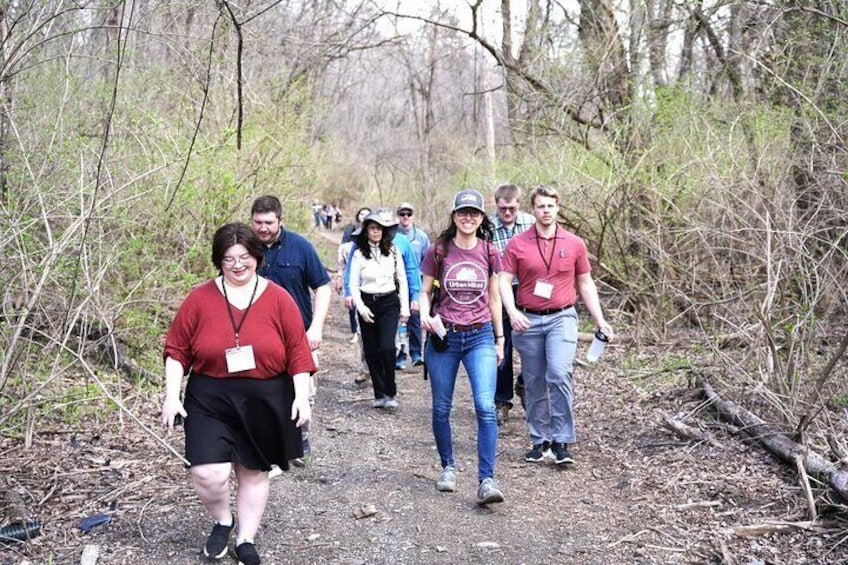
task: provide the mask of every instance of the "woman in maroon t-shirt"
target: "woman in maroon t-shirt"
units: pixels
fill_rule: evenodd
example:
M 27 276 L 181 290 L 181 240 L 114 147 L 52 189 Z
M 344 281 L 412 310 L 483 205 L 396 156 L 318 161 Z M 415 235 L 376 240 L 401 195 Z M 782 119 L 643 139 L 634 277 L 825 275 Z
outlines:
M 494 477 L 498 433 L 494 402 L 497 368 L 503 357 L 502 309 L 497 284 L 497 278 L 500 266 L 498 253 L 491 242 L 491 223 L 485 213 L 482 194 L 475 190 L 464 190 L 456 194 L 448 226 L 425 256 L 422 267 L 423 280 L 419 300 L 422 328 L 431 335 L 425 348 L 425 364 L 430 376 L 432 403 L 432 426 L 442 468 L 435 486 L 441 492 L 454 492 L 457 487 L 458 471 L 454 455 L 450 418 L 457 375 L 460 363 L 465 367 L 471 388 L 477 421 L 478 482 L 476 503 L 480 505 L 502 502 L 504 497 Z M 436 280 L 440 289 L 438 300 L 433 297 Z
M 293 299 L 284 289 L 255 274 L 264 257 L 263 244 L 246 224 L 234 223 L 221 227 L 213 237 L 212 261 L 221 275 L 194 289 L 182 303 L 167 335 L 164 352 L 166 388 L 161 417 L 163 425 L 171 430 L 179 417 L 185 418 L 185 454 L 190 466 L 194 489 L 215 523 L 202 551 L 207 558 L 220 559 L 227 554 L 230 534 L 235 525 L 230 506 L 229 476 L 234 469 L 238 483 L 237 508 L 239 524 L 235 553 L 241 563 L 260 564 L 253 542 L 268 498 L 270 465 L 288 469 L 288 462 L 303 455 L 300 428 L 312 418 L 308 398 L 309 376 L 316 371 L 301 316 Z M 184 402 L 179 401 L 183 375 L 188 374 Z

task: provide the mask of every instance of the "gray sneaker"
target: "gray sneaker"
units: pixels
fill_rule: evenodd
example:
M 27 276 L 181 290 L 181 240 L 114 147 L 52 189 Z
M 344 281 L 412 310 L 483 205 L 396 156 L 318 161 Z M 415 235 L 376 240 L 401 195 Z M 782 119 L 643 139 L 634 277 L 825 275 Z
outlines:
M 453 492 L 456 490 L 457 472 L 456 467 L 447 465 L 440 474 L 436 483 L 436 490 L 444 492 Z
M 386 397 L 385 400 L 384 404 L 384 408 L 396 408 L 398 407 L 398 403 L 395 397 Z
M 373 400 L 372 405 L 373 408 L 385 408 L 386 404 L 386 397 L 382 397 L 377 399 Z
M 486 505 L 486 504 L 503 502 L 504 498 L 503 494 L 493 478 L 485 478 L 480 484 L 478 488 L 476 501 L 478 505 Z

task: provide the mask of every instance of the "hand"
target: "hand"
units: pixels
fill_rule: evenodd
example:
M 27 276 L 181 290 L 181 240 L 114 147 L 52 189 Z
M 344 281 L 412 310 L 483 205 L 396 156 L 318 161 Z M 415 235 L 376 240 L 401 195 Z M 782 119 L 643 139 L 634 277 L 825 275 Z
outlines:
M 374 318 L 373 314 L 367 306 L 363 305 L 361 306 L 357 306 L 357 311 L 364 322 L 369 323 L 374 323 Z
M 335 278 L 334 286 L 335 292 L 340 295 L 342 294 L 343 290 L 343 282 L 340 276 Z
M 530 328 L 530 323 L 527 317 L 520 311 L 516 309 L 514 312 L 509 314 L 512 329 L 517 332 L 521 332 L 525 331 Z
M 602 321 L 599 325 L 598 323 L 596 329 L 600 329 L 607 336 L 608 340 L 612 340 L 614 334 L 612 329 L 610 325 L 606 321 Z
M 311 350 L 316 350 L 320 348 L 322 341 L 322 328 L 314 328 L 310 327 L 306 334 Z
M 420 315 L 421 324 L 421 328 L 426 332 L 432 334 L 436 333 L 434 325 L 434 318 L 425 314 Z
M 409 318 L 409 316 L 404 315 L 400 315 L 399 318 L 399 324 L 401 325 L 405 325 L 407 322 Z
M 348 310 L 353 310 L 355 307 L 354 302 L 352 297 L 348 296 L 349 297 L 345 297 L 344 301 L 345 305 Z
M 410 304 L 410 310 L 412 314 L 419 312 L 419 305 L 417 301 L 411 301 Z
M 502 338 L 495 340 L 496 352 L 497 366 L 500 367 L 503 362 L 504 358 L 504 348 L 505 340 Z
M 296 395 L 291 408 L 291 420 L 296 422 L 296 427 L 301 427 L 307 424 L 311 419 L 311 408 L 307 395 Z
M 179 415 L 186 419 L 187 414 L 181 401 L 177 398 L 170 398 L 166 397 L 163 403 L 161 411 L 161 422 L 168 431 L 172 431 L 174 427 L 174 421 L 176 416 Z

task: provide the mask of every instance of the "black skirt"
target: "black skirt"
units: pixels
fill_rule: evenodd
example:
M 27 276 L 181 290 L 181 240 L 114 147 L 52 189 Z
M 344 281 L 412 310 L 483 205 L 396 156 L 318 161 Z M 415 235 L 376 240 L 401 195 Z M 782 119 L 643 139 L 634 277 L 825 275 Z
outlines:
M 248 469 L 269 470 L 274 463 L 284 470 L 289 468 L 288 462 L 303 455 L 301 430 L 291 419 L 291 407 L 294 397 L 294 384 L 292 379 L 285 375 L 265 380 L 246 378 L 214 378 L 191 372 L 186 388 L 184 407 L 187 413 L 185 421 L 185 455 L 191 466 L 226 462 L 239 463 Z

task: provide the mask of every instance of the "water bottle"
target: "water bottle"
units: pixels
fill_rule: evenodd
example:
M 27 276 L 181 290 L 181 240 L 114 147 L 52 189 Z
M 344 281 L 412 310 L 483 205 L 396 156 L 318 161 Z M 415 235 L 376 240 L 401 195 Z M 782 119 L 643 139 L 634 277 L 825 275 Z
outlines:
M 586 361 L 590 363 L 596 363 L 601 356 L 610 338 L 600 329 L 595 332 L 593 340 L 586 355 Z
M 401 352 L 405 350 L 405 346 L 407 339 L 407 323 L 402 323 L 398 325 L 396 336 L 396 347 L 398 352 Z

